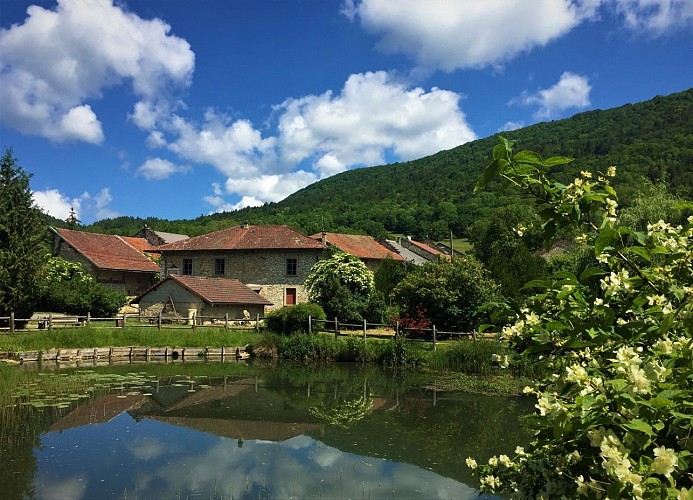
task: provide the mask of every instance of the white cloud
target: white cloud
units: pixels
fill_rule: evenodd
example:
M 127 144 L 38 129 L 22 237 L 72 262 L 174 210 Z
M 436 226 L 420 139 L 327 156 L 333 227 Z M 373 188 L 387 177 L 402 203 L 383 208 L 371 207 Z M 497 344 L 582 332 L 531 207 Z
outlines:
M 689 0 L 615 0 L 615 7 L 617 12 L 622 15 L 627 28 L 637 31 L 645 30 L 656 35 L 664 34 L 668 30 L 689 26 L 693 25 L 693 2 Z
M 112 197 L 109 188 L 103 188 L 100 192 L 93 196 L 87 192 L 76 198 L 71 198 L 63 193 L 56 189 L 48 189 L 41 191 L 33 191 L 32 193 L 35 204 L 45 213 L 59 219 L 66 220 L 73 208 L 78 219 L 84 224 L 88 224 L 96 220 L 115 217 L 121 215 L 111 208 Z
M 509 121 L 505 123 L 498 129 L 498 132 L 509 131 L 516 130 L 525 127 L 525 125 L 524 121 Z
M 450 72 L 459 69 L 501 64 L 523 52 L 538 46 L 543 46 L 573 29 L 584 20 L 594 16 L 602 0 L 482 0 L 427 0 L 423 2 L 419 0 L 349 0 L 342 10 L 350 19 L 359 19 L 364 28 L 380 37 L 377 47 L 387 53 L 401 53 L 415 60 L 421 68 Z
M 33 198 L 36 205 L 45 213 L 51 216 L 59 219 L 66 220 L 70 214 L 71 208 L 75 208 L 75 211 L 78 215 L 80 202 L 79 199 L 71 199 L 63 194 L 58 189 L 48 189 L 43 191 L 36 191 L 32 192 Z
M 587 78 L 567 71 L 562 74 L 558 83 L 546 89 L 540 90 L 532 94 L 525 92 L 519 97 L 512 100 L 511 103 L 518 103 L 526 105 L 539 105 L 539 109 L 533 114 L 534 118 L 541 120 L 550 119 L 560 115 L 564 111 L 568 109 L 575 108 L 579 109 L 589 106 L 590 102 L 589 95 L 591 87 Z
M 357 165 L 373 165 L 384 162 L 386 153 L 391 153 L 400 160 L 408 160 L 453 147 L 476 138 L 459 106 L 460 94 L 433 87 L 428 93 L 420 87 L 410 88 L 403 83 L 395 81 L 388 73 L 382 71 L 350 75 L 339 95 L 334 96 L 328 91 L 321 95 L 287 100 L 275 110 L 280 112 L 279 124 L 281 156 L 288 161 L 299 162 L 311 157 L 317 157 L 314 164 L 323 177 Z
M 167 160 L 159 158 L 152 158 L 154 159 L 149 159 L 137 169 L 137 174 L 142 176 L 149 180 L 163 180 L 177 173 L 184 173 L 189 171 L 189 167 L 177 165 Z
M 476 138 L 459 106 L 461 95 L 434 87 L 428 91 L 397 81 L 385 71 L 350 75 L 339 95 L 328 91 L 322 94 L 289 99 L 273 108 L 278 122 L 277 135 L 266 137 L 247 120 L 233 120 L 212 111 L 207 112 L 201 124 L 196 124 L 177 116 L 161 127 L 171 138 L 168 143 L 163 133 L 150 133 L 149 146 L 166 144 L 167 148 L 188 161 L 212 165 L 228 179 L 225 185 L 226 193 L 246 197 L 244 206 L 279 200 L 314 181 L 354 167 L 380 164 L 391 158 L 401 161 L 408 160 L 451 148 Z M 209 197 L 208 201 L 215 206 L 227 206 L 223 199 Z
M 105 89 L 126 82 L 130 83 L 139 101 L 132 116 L 134 122 L 142 127 L 150 126 L 170 109 L 173 102 L 172 90 L 189 84 L 194 66 L 194 56 L 187 41 L 169 34 L 170 26 L 158 19 L 145 20 L 113 4 L 111 0 L 60 0 L 54 11 L 33 5 L 28 8 L 25 22 L 0 31 L 0 51 L 3 55 L 0 71 L 3 84 L 0 88 L 0 115 L 5 124 L 26 134 L 39 135 L 58 142 L 75 140 L 96 143 L 103 142 L 103 131 L 96 115 L 87 101 L 101 98 Z

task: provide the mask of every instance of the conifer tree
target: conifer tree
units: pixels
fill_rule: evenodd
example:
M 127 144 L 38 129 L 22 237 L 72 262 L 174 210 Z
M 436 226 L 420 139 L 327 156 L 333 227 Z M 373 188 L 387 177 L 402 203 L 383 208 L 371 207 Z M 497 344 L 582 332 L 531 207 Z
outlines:
M 9 147 L 2 158 L 0 166 L 0 316 L 8 316 L 13 311 L 16 318 L 28 318 L 33 312 L 39 294 L 36 279 L 37 273 L 46 257 L 46 250 L 43 243 L 46 228 L 41 212 L 34 204 L 29 184 L 30 175 L 17 165 L 12 151 Z

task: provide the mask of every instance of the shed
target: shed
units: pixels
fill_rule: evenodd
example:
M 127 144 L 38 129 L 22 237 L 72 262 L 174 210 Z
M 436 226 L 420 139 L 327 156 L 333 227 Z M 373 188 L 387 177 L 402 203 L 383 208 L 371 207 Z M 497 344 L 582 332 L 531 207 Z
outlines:
M 219 318 L 223 317 L 227 314 L 230 319 L 240 319 L 246 317 L 264 317 L 265 307 L 273 304 L 236 279 L 181 275 L 171 275 L 131 301 L 134 304 L 139 304 L 140 310 L 146 310 L 172 303 L 178 315 L 188 318 L 192 315 Z

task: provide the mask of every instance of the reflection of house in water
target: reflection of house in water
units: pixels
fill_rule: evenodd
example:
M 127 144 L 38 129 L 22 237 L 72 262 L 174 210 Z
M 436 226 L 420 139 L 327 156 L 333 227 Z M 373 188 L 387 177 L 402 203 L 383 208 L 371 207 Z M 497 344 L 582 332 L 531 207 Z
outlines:
M 131 411 L 137 409 L 147 400 L 147 396 L 142 394 L 138 395 L 130 395 L 123 397 L 116 394 L 108 394 L 98 397 L 87 404 L 82 404 L 53 424 L 48 430 L 52 432 L 60 432 L 72 428 L 95 424 L 106 423 L 124 412 Z
M 146 403 L 128 412 L 138 420 L 147 419 L 239 440 L 257 440 L 282 441 L 320 428 L 322 424 L 305 409 L 290 406 L 270 391 L 258 386 L 255 378 L 215 381 L 222 384 L 204 388 L 196 388 L 196 392 L 188 392 L 193 382 L 178 381 L 177 385 L 159 387 Z

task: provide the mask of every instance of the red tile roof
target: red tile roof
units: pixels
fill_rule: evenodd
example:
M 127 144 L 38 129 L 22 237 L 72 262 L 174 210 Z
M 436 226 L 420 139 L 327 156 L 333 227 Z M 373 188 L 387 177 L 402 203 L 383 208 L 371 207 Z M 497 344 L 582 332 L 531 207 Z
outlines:
M 242 250 L 283 249 L 293 250 L 304 249 L 314 249 L 318 250 L 324 248 L 322 244 L 284 225 L 270 225 L 266 226 L 237 226 L 224 229 L 203 235 L 157 247 L 163 252 L 171 251 L 210 250 Z
M 171 275 L 163 281 L 152 287 L 137 298 L 132 302 L 137 303 L 142 296 L 161 285 L 166 280 L 172 280 L 210 304 L 239 304 L 272 305 L 272 303 L 236 279 L 226 278 L 215 278 L 198 276 L 178 275 Z
M 99 234 L 58 228 L 53 230 L 68 244 L 87 259 L 95 266 L 100 269 L 158 273 L 160 269 L 159 265 L 152 261 L 121 237 L 114 235 Z
M 373 237 L 365 235 L 357 235 L 334 233 L 327 233 L 326 237 L 327 243 L 336 247 L 343 251 L 361 259 L 384 259 L 389 257 L 395 260 L 405 260 L 400 255 L 390 250 L 375 240 Z M 318 240 L 322 240 L 322 232 L 311 236 L 311 238 Z
M 149 243 L 145 238 L 137 237 L 131 237 L 121 236 L 120 238 L 141 252 L 154 253 L 158 252 L 158 249 Z

